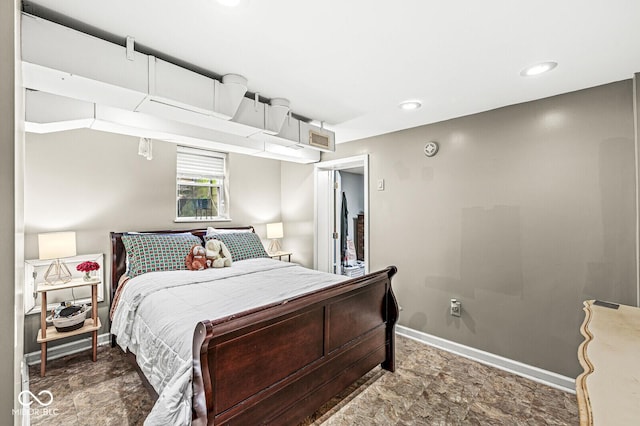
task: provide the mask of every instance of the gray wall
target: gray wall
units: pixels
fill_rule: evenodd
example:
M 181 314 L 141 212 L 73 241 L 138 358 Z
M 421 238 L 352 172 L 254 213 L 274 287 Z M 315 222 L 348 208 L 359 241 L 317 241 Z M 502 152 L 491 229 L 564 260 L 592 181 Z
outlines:
M 367 153 L 370 157 L 370 247 L 371 271 L 395 263 L 399 271 L 393 284 L 403 310 L 399 321 L 402 325 L 574 378 L 580 371 L 576 353 L 581 337 L 578 330 L 583 318 L 582 300 L 596 298 L 634 305 L 636 297 L 634 128 L 631 79 L 616 83 L 340 145 L 335 154 L 323 155 L 323 161 Z M 449 298 L 460 298 L 464 314 L 459 319 L 448 315 Z M 421 154 L 425 142 L 438 140 L 441 151 L 432 159 Z M 385 191 L 376 191 L 374 182 L 385 178 Z M 309 208 L 307 217 L 313 218 L 313 207 Z
M 21 291 L 17 284 L 21 276 L 21 268 L 17 265 L 22 259 L 22 254 L 17 252 L 22 248 L 22 191 L 19 186 L 22 181 L 22 139 L 20 132 L 19 116 L 23 106 L 20 100 L 16 98 L 16 89 L 20 84 L 20 80 L 15 80 L 18 73 L 16 66 L 19 62 L 18 53 L 15 47 L 19 42 L 19 33 L 18 20 L 19 2 L 15 1 L 0 2 L 0 196 L 3 200 L 0 205 L 0 286 L 2 293 L 0 300 L 0 338 L 2 342 L 0 349 L 0 375 L 3 379 L 0 388 L 0 425 L 20 424 L 21 416 L 12 416 L 12 409 L 18 408 L 17 396 L 21 389 L 20 372 L 20 362 L 22 358 L 22 337 L 19 331 L 22 326 Z
M 636 241 L 636 254 L 640 245 L 640 183 L 640 175 L 639 171 L 640 163 L 640 72 L 634 74 L 633 80 L 634 92 L 633 105 L 636 115 L 634 123 L 635 129 L 636 164 L 636 177 L 639 179 L 636 183 L 636 222 L 636 231 L 638 234 Z M 638 280 L 636 290 L 636 306 L 640 306 L 640 263 L 637 266 L 637 272 Z
M 110 279 L 109 231 L 203 228 L 213 223 L 175 223 L 175 178 L 176 144 L 159 141 L 153 141 L 153 160 L 149 161 L 137 155 L 138 138 L 88 130 L 76 130 L 42 135 L 26 134 L 25 214 L 25 255 L 27 259 L 36 259 L 38 255 L 37 234 L 41 232 L 72 230 L 76 232 L 78 254 L 105 253 L 105 278 Z M 266 223 L 281 220 L 280 179 L 280 161 L 230 153 L 228 162 L 230 177 L 230 214 L 233 221 L 217 223 L 217 226 L 254 225 L 258 234 L 264 238 Z M 39 315 L 29 315 L 25 322 L 25 352 L 31 352 L 40 349 L 35 340 L 39 324 Z M 103 327 L 100 333 L 107 333 L 107 302 L 101 304 L 99 311 Z
M 0 376 L 6 378 L 14 378 L 14 349 L 12 343 L 14 339 L 14 305 L 15 301 L 14 286 L 14 231 L 15 227 L 14 216 L 14 169 L 15 95 L 13 78 L 14 74 L 14 6 L 13 2 L 1 2 L 0 7 L 0 74 L 1 80 L 0 91 L 0 195 L 3 201 L 0 205 L 0 272 L 0 287 L 3 293 L 0 299 L 0 332 L 3 343 L 0 347 Z M 10 412 L 14 407 L 14 385 L 13 380 L 4 380 L 0 390 L 0 424 L 13 424 L 13 419 Z
M 313 268 L 314 233 L 315 229 L 314 220 L 314 188 L 313 165 L 304 165 L 286 162 L 281 162 L 281 200 L 284 237 L 282 243 L 283 250 L 294 252 L 291 260 L 309 268 Z

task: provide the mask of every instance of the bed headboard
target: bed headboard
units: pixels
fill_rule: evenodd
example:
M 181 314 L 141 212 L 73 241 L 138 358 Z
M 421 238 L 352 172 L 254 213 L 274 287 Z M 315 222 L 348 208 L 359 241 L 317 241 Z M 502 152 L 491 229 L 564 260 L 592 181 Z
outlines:
M 126 252 L 122 240 L 122 236 L 128 232 L 111 232 L 111 260 L 112 264 L 111 271 L 111 287 L 110 296 L 112 301 L 120 279 L 122 275 L 126 272 Z M 189 230 L 172 230 L 150 231 L 140 231 L 146 233 L 164 234 L 173 233 L 178 233 L 189 232 L 201 238 L 204 245 L 204 236 L 207 230 L 205 229 L 193 229 Z M 215 229 L 238 230 L 245 230 L 250 229 L 252 233 L 256 230 L 251 226 L 245 226 L 243 227 L 220 227 Z

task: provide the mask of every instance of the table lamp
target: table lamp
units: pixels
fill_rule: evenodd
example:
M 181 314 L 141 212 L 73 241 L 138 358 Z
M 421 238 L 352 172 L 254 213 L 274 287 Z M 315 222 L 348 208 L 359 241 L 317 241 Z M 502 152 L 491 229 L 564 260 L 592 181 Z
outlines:
M 281 247 L 280 244 L 279 239 L 283 238 L 283 225 L 281 221 L 277 223 L 273 223 L 267 224 L 267 238 L 272 240 L 271 241 L 268 251 L 272 254 L 281 251 Z
M 68 283 L 71 279 L 72 275 L 65 263 L 59 259 L 76 255 L 76 237 L 75 232 L 55 232 L 51 233 L 38 234 L 39 260 L 46 260 L 53 259 L 44 276 L 44 279 L 47 284 L 53 284 L 57 282 Z

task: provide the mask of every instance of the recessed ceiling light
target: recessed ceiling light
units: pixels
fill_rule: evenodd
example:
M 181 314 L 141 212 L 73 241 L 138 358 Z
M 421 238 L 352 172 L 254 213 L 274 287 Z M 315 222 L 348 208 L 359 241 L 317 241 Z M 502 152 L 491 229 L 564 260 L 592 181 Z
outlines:
M 410 100 L 402 102 L 399 105 L 400 108 L 404 110 L 415 110 L 421 107 L 422 105 L 423 104 L 419 101 L 415 100 Z
M 217 0 L 219 4 L 229 7 L 234 7 L 239 5 L 240 1 L 241 0 Z
M 522 76 L 533 76 L 541 74 L 549 71 L 553 69 L 558 65 L 557 62 L 550 61 L 544 62 L 532 65 L 522 70 L 520 74 Z

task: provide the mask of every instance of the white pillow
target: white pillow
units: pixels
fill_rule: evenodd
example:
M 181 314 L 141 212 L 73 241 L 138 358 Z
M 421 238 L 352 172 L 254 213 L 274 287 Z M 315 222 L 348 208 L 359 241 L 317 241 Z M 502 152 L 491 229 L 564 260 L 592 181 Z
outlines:
M 241 233 L 246 232 L 250 233 L 254 231 L 250 228 L 244 229 L 228 229 L 220 228 L 208 227 L 205 235 L 220 234 Z

